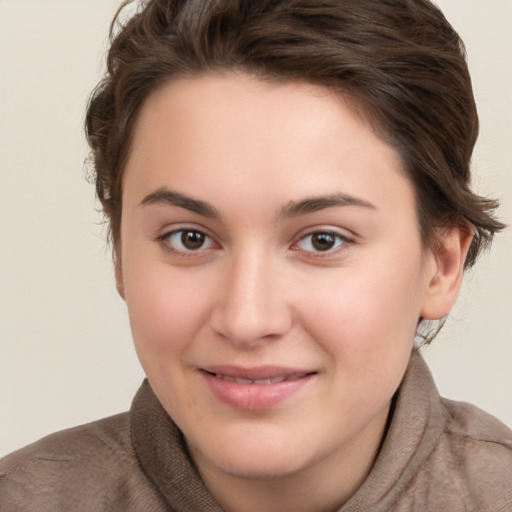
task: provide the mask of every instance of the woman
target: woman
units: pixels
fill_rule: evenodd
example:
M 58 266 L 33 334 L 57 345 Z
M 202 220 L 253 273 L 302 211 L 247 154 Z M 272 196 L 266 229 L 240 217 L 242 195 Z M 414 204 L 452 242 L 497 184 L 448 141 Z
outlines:
M 474 407 L 441 399 L 414 344 L 416 334 L 428 341 L 455 303 L 464 273 L 503 225 L 492 216 L 497 203 L 474 194 L 469 187 L 469 162 L 479 126 L 461 41 L 439 11 L 427 1 L 306 1 L 218 2 L 152 0 L 119 30 L 111 44 L 107 74 L 91 98 L 85 125 L 94 160 L 97 192 L 110 224 L 118 292 L 126 302 L 137 353 L 148 378 L 127 413 L 49 437 L 3 460 L 0 496 L 7 510 L 223 510 L 227 511 L 442 510 L 509 510 L 512 504 L 509 476 L 512 466 L 512 434 L 504 425 Z

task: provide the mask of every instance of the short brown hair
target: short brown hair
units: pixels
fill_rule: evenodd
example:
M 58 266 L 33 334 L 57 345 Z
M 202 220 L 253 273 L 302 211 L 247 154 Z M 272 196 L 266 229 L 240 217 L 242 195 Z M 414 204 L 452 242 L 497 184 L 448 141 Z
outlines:
M 227 70 L 243 71 L 266 79 L 308 81 L 326 86 L 355 99 L 369 115 L 379 133 L 399 151 L 416 192 L 418 217 L 423 241 L 431 247 L 436 241 L 436 228 L 456 225 L 473 228 L 473 238 L 465 267 L 472 266 L 480 252 L 490 243 L 494 234 L 505 226 L 492 215 L 498 202 L 474 194 L 470 188 L 470 160 L 478 132 L 478 119 L 463 43 L 439 9 L 426 0 L 147 0 L 140 2 L 138 12 L 123 24 L 120 20 L 124 7 L 133 2 L 124 2 L 112 25 L 106 75 L 91 95 L 86 118 L 86 134 L 91 148 L 97 194 L 110 223 L 110 235 L 115 245 L 119 241 L 122 204 L 122 174 L 138 112 L 146 97 L 160 85 L 173 78 Z

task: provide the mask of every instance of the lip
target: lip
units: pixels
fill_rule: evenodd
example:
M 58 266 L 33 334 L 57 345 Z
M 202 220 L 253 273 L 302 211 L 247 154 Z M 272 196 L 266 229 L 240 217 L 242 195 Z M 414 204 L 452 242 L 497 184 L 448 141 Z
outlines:
M 264 366 L 253 368 L 246 368 L 231 366 L 212 366 L 199 369 L 200 373 L 215 396 L 224 403 L 234 408 L 255 411 L 270 409 L 293 395 L 312 379 L 316 373 L 308 370 L 288 368 L 275 366 Z

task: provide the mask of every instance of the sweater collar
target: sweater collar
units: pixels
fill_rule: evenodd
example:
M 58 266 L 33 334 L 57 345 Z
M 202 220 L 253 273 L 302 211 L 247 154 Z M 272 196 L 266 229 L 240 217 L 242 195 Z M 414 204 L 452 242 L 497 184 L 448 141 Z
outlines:
M 394 409 L 389 428 L 378 456 L 370 473 L 361 486 L 338 512 L 381 512 L 393 510 L 393 506 L 430 454 L 445 427 L 446 419 L 444 415 L 439 394 L 429 370 L 418 350 L 414 350 L 405 375 L 394 399 Z
M 133 401 L 130 413 L 131 420 L 132 440 L 136 454 L 141 465 L 148 478 L 161 493 L 172 510 L 176 512 L 222 512 L 202 481 L 189 455 L 182 433 L 166 412 L 154 394 L 146 378 L 138 391 Z
M 393 414 L 388 431 L 372 470 L 361 486 L 338 512 L 383 512 L 390 509 L 433 449 L 445 423 L 439 395 L 429 370 L 419 352 L 414 350 L 408 368 L 401 385 L 395 396 Z M 195 511 L 222 512 L 202 481 L 190 457 L 182 434 L 156 398 L 146 379 L 134 399 L 130 413 L 131 417 L 132 439 L 136 454 L 145 473 L 176 512 L 190 512 Z

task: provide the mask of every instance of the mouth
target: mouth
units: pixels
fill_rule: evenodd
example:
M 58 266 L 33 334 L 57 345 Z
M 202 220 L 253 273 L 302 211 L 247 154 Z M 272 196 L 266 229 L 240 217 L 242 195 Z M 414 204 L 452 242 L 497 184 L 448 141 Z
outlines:
M 224 380 L 228 382 L 236 383 L 240 385 L 255 385 L 262 386 L 266 385 L 277 384 L 287 381 L 294 381 L 308 376 L 313 374 L 315 372 L 308 372 L 298 373 L 290 375 L 283 375 L 270 378 L 248 379 L 250 378 L 237 377 L 217 372 L 211 372 L 204 370 L 202 370 L 216 378 Z
M 252 411 L 259 411 L 269 409 L 288 399 L 297 393 L 313 379 L 317 372 L 279 367 L 266 366 L 251 369 L 227 366 L 219 367 L 218 366 L 199 369 L 210 390 L 217 399 L 231 407 L 238 409 Z

